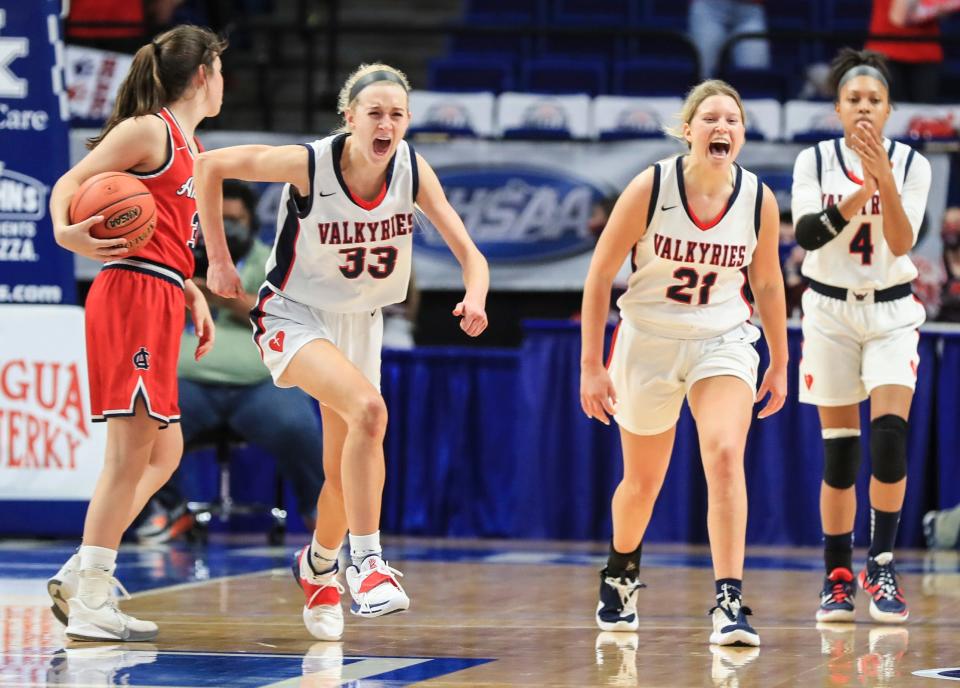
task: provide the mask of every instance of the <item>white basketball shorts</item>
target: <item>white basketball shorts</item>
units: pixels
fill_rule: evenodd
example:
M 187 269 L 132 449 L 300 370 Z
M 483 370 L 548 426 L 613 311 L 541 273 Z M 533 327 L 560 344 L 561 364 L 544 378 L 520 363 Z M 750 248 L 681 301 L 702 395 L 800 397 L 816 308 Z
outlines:
M 824 406 L 842 406 L 856 404 L 866 399 L 874 388 L 884 385 L 899 385 L 915 389 L 919 359 L 918 351 L 919 327 L 925 320 L 925 309 L 913 296 L 877 303 L 844 301 L 807 289 L 802 296 L 803 317 L 802 322 L 803 345 L 800 365 L 799 402 Z
M 383 334 L 383 317 L 380 309 L 353 313 L 336 313 L 317 309 L 288 299 L 264 287 L 260 292 L 261 298 L 251 312 L 251 320 L 254 330 L 254 340 L 275 383 L 281 387 L 291 386 L 279 383 L 279 379 L 296 353 L 309 342 L 318 339 L 329 340 L 379 391 L 381 375 L 381 353 Z
M 667 338 L 639 330 L 622 319 L 612 342 L 608 368 L 617 397 L 616 420 L 623 429 L 638 435 L 653 435 L 666 431 L 677 422 L 684 398 L 696 381 L 716 376 L 732 376 L 742 380 L 756 393 L 759 357 L 753 344 L 760 336 L 759 329 L 748 323 L 744 323 L 722 335 L 702 340 L 684 340 Z

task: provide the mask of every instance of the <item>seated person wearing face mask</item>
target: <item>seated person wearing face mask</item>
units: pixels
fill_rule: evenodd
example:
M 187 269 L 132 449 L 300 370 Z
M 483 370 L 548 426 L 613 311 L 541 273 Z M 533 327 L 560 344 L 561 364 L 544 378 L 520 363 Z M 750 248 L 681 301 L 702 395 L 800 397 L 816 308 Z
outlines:
M 298 388 L 277 388 L 252 339 L 249 311 L 256 303 L 256 293 L 265 278 L 265 265 L 271 248 L 256 238 L 255 215 L 256 198 L 251 188 L 242 182 L 227 179 L 224 183 L 223 216 L 230 254 L 238 268 L 245 292 L 240 298 L 226 299 L 212 294 L 205 287 L 206 253 L 201 239 L 194 249 L 196 264 L 194 280 L 207 297 L 216 325 L 216 346 L 199 362 L 191 354 L 196 348 L 196 336 L 189 324 L 184 332 L 178 369 L 181 424 L 185 446 L 202 433 L 225 424 L 251 444 L 274 456 L 282 474 L 294 489 L 297 500 L 297 509 L 308 529 L 312 531 L 316 499 L 323 481 L 322 448 L 319 417 L 313 400 Z M 189 530 L 193 522 L 175 475 L 149 502 L 135 535 L 143 542 L 165 542 Z

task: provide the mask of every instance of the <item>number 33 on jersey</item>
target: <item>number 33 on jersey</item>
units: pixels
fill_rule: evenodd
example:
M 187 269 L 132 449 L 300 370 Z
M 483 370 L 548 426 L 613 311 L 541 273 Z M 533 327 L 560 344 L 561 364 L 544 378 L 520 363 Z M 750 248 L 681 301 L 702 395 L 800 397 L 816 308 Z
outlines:
M 376 199 L 367 201 L 353 195 L 343 180 L 340 165 L 346 134 L 339 134 L 307 144 L 311 186 L 306 196 L 300 197 L 290 184 L 284 188 L 278 220 L 279 233 L 267 265 L 267 282 L 272 290 L 294 301 L 325 311 L 344 313 L 371 310 L 405 300 L 410 277 L 414 218 L 414 202 L 419 188 L 415 152 L 408 143 L 402 141 L 388 167 L 386 184 Z

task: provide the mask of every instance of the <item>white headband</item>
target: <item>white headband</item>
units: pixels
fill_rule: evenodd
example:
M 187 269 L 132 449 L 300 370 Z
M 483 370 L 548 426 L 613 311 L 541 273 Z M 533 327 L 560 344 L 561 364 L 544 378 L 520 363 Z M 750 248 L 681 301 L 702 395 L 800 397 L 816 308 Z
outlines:
M 881 82 L 889 92 L 889 84 L 881 71 L 874 67 L 869 65 L 862 64 L 853 67 L 844 73 L 838 83 L 837 89 L 838 93 L 845 83 L 854 78 L 860 76 L 868 76 L 876 79 Z

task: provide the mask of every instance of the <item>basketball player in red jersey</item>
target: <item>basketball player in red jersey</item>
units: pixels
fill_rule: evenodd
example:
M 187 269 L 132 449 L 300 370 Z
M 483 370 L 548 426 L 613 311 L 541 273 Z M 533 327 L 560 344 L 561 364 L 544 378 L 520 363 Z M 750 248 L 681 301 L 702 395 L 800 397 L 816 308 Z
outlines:
M 190 309 L 200 340 L 195 356 L 201 357 L 213 346 L 213 322 L 205 299 L 190 279 L 194 267 L 191 247 L 198 231 L 193 179 L 194 160 L 202 150 L 193 133 L 198 123 L 220 111 L 223 92 L 220 56 L 227 45 L 208 29 L 182 25 L 163 34 L 138 50 L 130 70 L 119 90 L 113 114 L 100 135 L 88 142 L 92 152 L 59 179 L 51 193 L 50 208 L 56 241 L 70 251 L 106 263 L 92 285 L 86 304 L 86 340 L 93 421 L 107 421 L 107 443 L 104 464 L 87 512 L 81 548 L 47 584 L 56 617 L 67 625 L 66 634 L 74 640 L 105 641 L 147 641 L 157 636 L 157 625 L 119 612 L 113 590 L 120 585 L 113 576 L 121 535 L 148 500 L 173 472 L 182 453 L 176 371 L 185 307 Z M 67 214 L 72 197 L 82 183 L 99 172 L 125 170 L 142 180 L 153 194 L 157 209 L 157 226 L 151 241 L 134 256 L 114 241 L 92 238 L 88 229 L 103 217 L 95 216 L 71 225 Z

